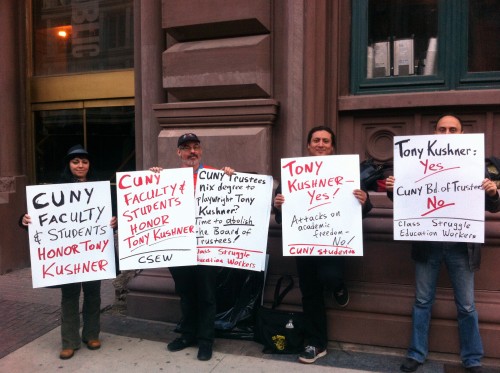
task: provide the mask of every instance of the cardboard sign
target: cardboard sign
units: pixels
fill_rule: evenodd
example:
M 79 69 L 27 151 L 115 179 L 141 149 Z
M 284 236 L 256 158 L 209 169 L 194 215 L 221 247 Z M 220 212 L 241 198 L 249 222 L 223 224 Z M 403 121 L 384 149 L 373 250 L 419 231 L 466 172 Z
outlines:
M 394 173 L 395 177 L 394 196 L 394 240 L 466 242 L 484 243 L 485 191 L 480 187 L 485 176 L 484 153 L 484 134 L 461 134 L 453 135 L 400 136 L 394 137 Z
M 110 225 L 112 216 L 111 207 L 110 185 L 109 181 L 46 185 L 26 186 L 28 209 L 32 222 L 29 226 L 29 236 L 32 274 L 33 288 L 112 278 L 116 277 L 113 231 Z
M 265 269 L 267 238 L 269 224 L 272 190 L 272 177 L 268 176 L 240 173 L 229 176 L 220 170 L 201 169 L 198 173 L 198 177 L 196 193 L 196 221 L 197 233 L 198 265 L 211 265 L 260 271 Z
M 195 213 L 193 175 L 192 168 L 181 168 L 177 169 L 165 169 L 158 173 L 143 171 L 117 173 L 117 195 L 118 217 L 119 257 L 120 269 L 138 269 L 196 265 Z
M 360 203 L 353 194 L 354 190 L 360 187 L 359 155 L 336 155 L 281 159 L 281 167 L 282 193 L 286 199 L 282 207 L 283 251 L 283 256 L 363 256 L 362 221 L 362 211 Z

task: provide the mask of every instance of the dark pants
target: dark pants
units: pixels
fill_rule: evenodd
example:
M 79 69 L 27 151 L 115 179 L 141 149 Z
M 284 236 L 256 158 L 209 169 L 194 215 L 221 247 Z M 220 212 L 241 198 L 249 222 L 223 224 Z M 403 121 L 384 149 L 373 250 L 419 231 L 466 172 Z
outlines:
M 214 327 L 216 311 L 216 280 L 218 267 L 206 266 L 185 266 L 183 267 L 175 267 L 169 268 L 175 282 L 176 293 L 180 296 L 181 303 L 182 319 L 180 323 L 180 330 L 184 338 L 191 341 L 197 340 L 213 343 L 215 330 Z
M 311 345 L 321 349 L 326 348 L 328 343 L 326 314 L 324 298 L 324 289 L 333 291 L 337 290 L 343 285 L 343 279 L 344 257 L 297 257 L 296 260 L 300 288 L 302 295 L 302 303 L 305 320 L 305 335 L 306 345 Z
M 62 295 L 61 304 L 61 329 L 62 345 L 63 349 L 75 349 L 79 348 L 81 344 L 81 340 L 87 341 L 95 339 L 98 339 L 100 331 L 100 311 L 101 299 L 100 295 L 101 281 L 91 281 L 87 282 L 66 284 L 61 286 Z M 80 321 L 79 306 L 80 292 L 83 287 L 84 298 L 82 311 L 83 321 L 82 335 L 80 339 Z

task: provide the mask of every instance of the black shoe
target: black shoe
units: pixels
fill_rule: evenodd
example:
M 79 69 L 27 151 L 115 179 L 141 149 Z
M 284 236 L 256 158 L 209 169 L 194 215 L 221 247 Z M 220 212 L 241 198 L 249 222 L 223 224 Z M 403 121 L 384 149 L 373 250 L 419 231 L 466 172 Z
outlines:
M 411 358 L 406 358 L 402 365 L 400 366 L 400 370 L 404 372 L 413 372 L 417 370 L 420 365 L 422 365 L 423 364 Z
M 179 337 L 174 340 L 167 345 L 167 349 L 172 352 L 174 352 L 182 350 L 195 344 L 193 343 L 195 342 L 186 339 L 182 337 Z
M 341 284 L 343 285 L 338 289 L 333 292 L 333 295 L 337 303 L 340 307 L 346 307 L 349 302 L 349 293 L 347 288 L 345 284 Z
M 309 345 L 305 347 L 304 351 L 300 354 L 298 360 L 302 363 L 309 364 L 314 363 L 317 359 L 322 357 L 326 355 L 327 353 L 326 349 L 318 349 L 317 347 Z
M 482 373 L 482 367 L 480 366 L 474 366 L 466 368 L 466 371 L 469 373 Z
M 207 361 L 211 359 L 212 357 L 212 343 L 208 342 L 200 342 L 199 344 L 199 348 L 197 356 L 198 360 L 203 361 Z

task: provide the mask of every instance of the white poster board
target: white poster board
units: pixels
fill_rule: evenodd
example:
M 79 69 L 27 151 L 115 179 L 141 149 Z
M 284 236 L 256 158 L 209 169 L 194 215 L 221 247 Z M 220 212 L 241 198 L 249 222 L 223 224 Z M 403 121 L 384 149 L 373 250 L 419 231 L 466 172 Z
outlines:
M 230 176 L 219 170 L 199 169 L 196 190 L 196 216 L 198 259 L 198 265 L 210 265 L 259 271 L 265 270 L 267 240 L 271 205 L 273 180 L 271 176 L 237 173 Z
M 179 168 L 177 169 L 165 169 L 160 172 L 142 171 L 117 173 L 117 197 L 118 217 L 119 263 L 120 269 L 134 269 L 155 268 L 196 265 L 195 211 L 193 173 L 192 168 Z
M 110 225 L 112 214 L 111 205 L 110 184 L 109 181 L 91 182 L 30 186 L 26 186 L 27 210 L 32 222 L 29 226 L 29 237 L 33 288 L 96 280 L 107 279 L 116 277 L 113 231 Z
M 282 207 L 283 256 L 363 256 L 362 219 L 362 206 L 352 193 L 360 187 L 359 155 L 336 155 L 334 156 L 321 156 L 281 159 L 281 166 L 282 193 L 286 199 Z
M 484 134 L 460 134 L 454 135 L 394 136 L 394 173 L 395 177 L 394 196 L 394 240 L 471 242 L 484 243 L 485 191 L 480 187 L 485 176 L 484 153 Z

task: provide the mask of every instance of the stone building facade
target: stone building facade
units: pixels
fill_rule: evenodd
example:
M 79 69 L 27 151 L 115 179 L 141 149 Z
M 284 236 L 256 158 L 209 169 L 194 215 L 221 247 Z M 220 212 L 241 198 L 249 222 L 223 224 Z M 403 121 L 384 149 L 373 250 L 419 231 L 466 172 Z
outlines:
M 342 154 L 359 154 L 361 159 L 372 158 L 382 163 L 392 158 L 392 137 L 396 135 L 425 134 L 430 132 L 437 118 L 444 112 L 456 112 L 464 120 L 466 131 L 486 133 L 486 155 L 500 155 L 495 145 L 500 139 L 500 82 L 495 60 L 480 72 L 455 69 L 457 57 L 468 58 L 463 50 L 454 51 L 451 40 L 442 39 L 438 72 L 430 76 L 397 76 L 390 75 L 377 80 L 364 73 L 368 67 L 365 36 L 359 31 L 372 15 L 386 10 L 370 7 L 370 0 L 254 0 L 210 0 L 135 0 L 133 4 L 134 30 L 134 67 L 118 77 L 122 90 L 76 90 L 87 97 L 75 97 L 71 100 L 132 100 L 135 108 L 135 166 L 137 170 L 155 166 L 176 167 L 175 149 L 177 136 L 187 131 L 196 132 L 203 140 L 206 162 L 216 166 L 229 164 L 237 170 L 267 174 L 279 179 L 281 158 L 306 155 L 305 143 L 308 129 L 320 124 L 330 126 L 337 135 L 337 153 Z M 0 174 L 0 212 L 4 224 L 0 225 L 0 273 L 30 265 L 26 237 L 17 227 L 17 219 L 25 209 L 24 186 L 35 182 L 34 174 L 33 105 L 57 101 L 57 95 L 31 73 L 29 47 L 32 40 L 26 22 L 32 15 L 32 1 L 0 1 L 0 38 L 4 57 L 0 62 L 1 101 Z M 329 302 L 329 339 L 337 341 L 405 349 L 409 340 L 414 289 L 414 272 L 409 243 L 392 241 L 392 205 L 383 192 L 371 192 L 374 208 L 364 223 L 364 257 L 347 259 L 346 279 L 351 290 L 351 302 L 347 308 L 339 309 Z M 486 235 L 482 267 L 476 277 L 476 298 L 486 356 L 500 359 L 500 288 L 497 271 L 500 261 L 500 215 L 487 214 Z M 128 302 L 129 311 L 133 316 L 177 322 L 179 316 L 178 303 L 168 269 L 144 270 L 132 281 Z M 432 351 L 455 353 L 459 350 L 452 287 L 443 268 L 433 315 L 430 347 Z M 269 238 L 270 262 L 265 297 L 269 301 L 276 279 L 283 273 L 295 274 L 294 260 L 281 256 L 281 230 L 271 219 Z M 439 12 L 448 13 L 451 20 L 458 17 L 450 1 L 441 1 Z M 300 307 L 300 297 L 296 288 L 288 306 Z M 415 9 L 420 10 L 424 2 L 414 0 Z M 481 61 L 487 57 L 468 48 Z M 465 37 L 457 27 L 457 38 Z

